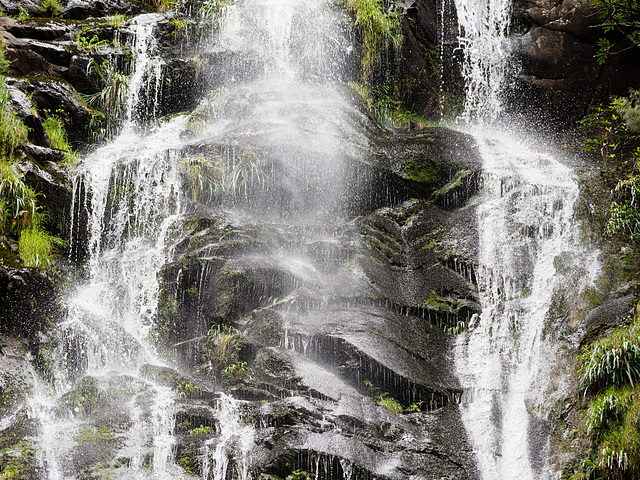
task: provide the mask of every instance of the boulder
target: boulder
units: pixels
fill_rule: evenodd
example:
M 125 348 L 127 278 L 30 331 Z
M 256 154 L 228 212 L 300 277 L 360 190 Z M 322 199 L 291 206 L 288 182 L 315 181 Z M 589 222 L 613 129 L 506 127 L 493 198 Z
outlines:
M 640 66 L 636 60 L 638 53 L 637 47 L 609 56 L 605 65 L 598 64 L 595 54 L 598 49 L 597 43 L 599 38 L 604 36 L 597 13 L 591 3 L 574 0 L 565 0 L 558 2 L 547 0 L 537 0 L 531 3 L 528 11 L 531 28 L 522 39 L 522 48 L 518 53 L 524 66 L 519 80 L 514 86 L 512 100 L 516 107 L 526 112 L 524 116 L 540 123 L 557 127 L 572 126 L 587 113 L 589 105 L 605 101 L 612 95 L 627 95 L 629 86 L 640 84 Z M 623 50 L 625 40 L 619 39 L 619 49 Z

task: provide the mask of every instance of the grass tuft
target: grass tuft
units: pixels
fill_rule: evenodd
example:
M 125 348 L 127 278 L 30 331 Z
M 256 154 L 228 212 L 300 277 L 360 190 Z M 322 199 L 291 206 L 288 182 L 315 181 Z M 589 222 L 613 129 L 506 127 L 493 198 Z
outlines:
M 55 246 L 61 246 L 65 243 L 60 239 L 47 233 L 40 226 L 32 226 L 22 230 L 20 236 L 18 244 L 20 257 L 27 267 L 40 268 L 48 268 L 51 264 L 53 252 Z

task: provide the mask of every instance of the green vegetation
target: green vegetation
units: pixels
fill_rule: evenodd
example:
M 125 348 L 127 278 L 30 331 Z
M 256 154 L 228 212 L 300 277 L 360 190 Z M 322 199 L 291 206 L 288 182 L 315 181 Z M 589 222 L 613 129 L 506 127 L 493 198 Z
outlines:
M 580 356 L 581 366 L 579 371 L 585 391 L 599 391 L 608 386 L 619 387 L 628 384 L 633 387 L 640 377 L 640 321 L 630 326 L 620 329 L 605 337 L 598 340 L 585 348 L 585 352 Z
M 628 49 L 640 47 L 640 4 L 635 0 L 591 0 L 591 4 L 596 10 L 598 14 L 600 22 L 599 26 L 603 28 L 605 36 L 600 38 L 598 44 L 599 49 L 596 55 L 597 60 L 601 64 L 605 63 L 609 55 L 618 54 Z
M 581 363 L 580 373 L 585 395 L 589 395 L 589 405 L 583 422 L 584 432 L 591 442 L 591 450 L 588 458 L 582 462 L 578 472 L 572 476 L 572 480 L 592 478 L 636 478 L 640 472 L 640 395 L 637 382 L 640 377 L 640 319 L 637 315 L 632 325 L 619 329 L 587 346 L 579 359 Z
M 349 82 L 349 86 L 361 97 L 365 105 L 369 111 L 378 122 L 398 128 L 405 128 L 413 124 L 421 127 L 434 125 L 433 122 L 404 108 L 401 101 L 396 99 L 390 92 L 389 86 L 383 85 L 370 87 L 365 84 L 353 82 Z
M 90 39 L 83 35 L 78 35 L 76 42 L 79 48 L 92 52 L 97 51 L 99 47 L 104 46 L 110 43 L 106 40 L 100 40 L 98 36 L 94 34 Z
M 97 109 L 105 115 L 104 120 L 97 117 L 92 118 L 90 127 L 94 132 L 94 141 L 101 141 L 116 134 L 118 129 L 125 117 L 126 113 L 126 104 L 129 91 L 128 77 L 106 61 L 99 65 L 93 58 L 87 67 L 87 72 L 98 77 L 103 86 L 102 90 L 94 94 L 83 96 L 87 104 Z
M 59 0 L 42 0 L 41 9 L 44 15 L 54 18 L 58 18 L 62 16 L 62 5 Z
M 364 380 L 367 395 L 375 400 L 377 404 L 387 409 L 391 412 L 397 415 L 403 413 L 404 408 L 397 400 L 392 397 L 391 398 L 387 392 L 380 393 L 378 386 L 376 388 L 370 380 Z M 409 409 L 409 411 L 415 411 L 413 404 Z
M 45 232 L 41 225 L 44 217 L 36 203 L 37 193 L 25 183 L 23 173 L 19 172 L 16 162 L 13 157 L 15 149 L 21 144 L 27 141 L 28 129 L 10 107 L 10 96 L 5 83 L 5 79 L 8 63 L 5 59 L 5 46 L 0 41 L 0 234 L 18 237 L 19 254 L 26 267 L 50 267 L 54 247 L 64 244 L 61 240 Z M 44 123 L 45 128 L 51 139 L 53 146 L 71 154 L 71 150 L 66 140 L 66 133 L 59 118 L 55 116 L 49 116 Z
M 5 84 L 4 75 L 0 79 L 0 155 L 4 158 L 8 158 L 12 156 L 16 147 L 27 141 L 28 129 L 19 118 L 18 118 L 10 107 L 11 98 Z
M 231 162 L 226 162 L 218 157 L 211 159 L 203 157 L 189 157 L 182 160 L 180 164 L 188 188 L 191 192 L 193 201 L 200 201 L 209 202 L 221 195 L 241 195 L 245 198 L 249 198 L 249 190 L 255 188 L 265 188 L 267 183 L 267 177 L 260 165 L 260 160 L 256 153 L 248 149 L 241 148 L 231 154 Z
M 583 152 L 602 162 L 602 178 L 612 178 L 612 195 L 604 209 L 609 210 L 597 216 L 606 216 L 607 220 L 602 233 L 618 237 L 621 242 L 639 243 L 640 237 L 640 217 L 638 200 L 640 191 L 640 91 L 631 91 L 628 97 L 615 99 L 607 105 L 600 105 L 592 108 L 589 114 L 579 123 L 578 132 L 585 136 Z M 595 208 L 603 208 L 596 204 Z M 594 205 L 589 209 L 594 210 Z
M 200 387 L 187 382 L 181 382 L 176 385 L 175 391 L 176 395 L 180 398 L 192 398 L 200 396 L 202 392 Z
M 224 377 L 233 379 L 238 378 L 249 378 L 251 371 L 245 362 L 241 362 L 239 357 L 244 341 L 242 336 L 237 329 L 226 325 L 214 324 L 209 331 L 207 335 L 204 359 L 207 364 L 210 371 L 216 375 L 222 374 Z
M 227 378 L 236 379 L 251 379 L 253 375 L 253 370 L 243 361 L 244 362 L 233 363 L 226 366 L 222 371 L 222 376 Z
M 212 428 L 213 427 L 200 425 L 200 426 L 190 430 L 188 432 L 189 435 L 197 436 L 200 435 L 209 435 L 213 433 L 214 433 L 214 429 Z
M 220 18 L 220 14 L 224 8 L 232 4 L 232 0 L 211 0 L 203 4 L 198 11 L 197 15 L 202 21 L 210 23 Z
M 111 439 L 115 437 L 115 436 L 112 430 L 104 426 L 83 426 L 76 432 L 75 437 L 75 442 L 79 444 L 90 442 L 103 439 Z
M 57 246 L 62 246 L 66 243 L 59 238 L 49 234 L 39 226 L 33 226 L 21 230 L 19 241 L 19 248 L 20 256 L 26 267 L 43 268 L 50 267 L 54 249 Z
M 124 26 L 128 19 L 129 18 L 125 15 L 121 14 L 116 14 L 106 18 L 107 24 L 112 27 L 118 29 Z
M 294 470 L 292 473 L 286 476 L 286 480 L 315 480 L 316 476 L 314 473 L 312 473 L 302 470 Z
M 355 17 L 355 21 L 361 33 L 362 39 L 361 78 L 363 84 L 371 84 L 373 73 L 376 67 L 380 66 L 383 52 L 390 46 L 396 50 L 402 45 L 403 39 L 400 27 L 400 16 L 398 12 L 392 11 L 386 11 L 382 0 L 347 0 L 347 7 Z

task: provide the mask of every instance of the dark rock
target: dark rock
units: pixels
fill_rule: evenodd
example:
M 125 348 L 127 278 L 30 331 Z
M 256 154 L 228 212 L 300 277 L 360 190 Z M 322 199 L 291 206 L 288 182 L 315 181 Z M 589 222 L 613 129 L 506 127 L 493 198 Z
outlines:
M 61 317 L 62 307 L 59 284 L 52 277 L 41 271 L 34 269 L 19 269 L 4 267 L 0 267 L 0 316 L 0 332 L 3 334 L 22 337 L 37 343 L 38 334 L 48 330 Z
M 514 90 L 513 102 L 519 108 L 527 111 L 524 116 L 544 124 L 560 126 L 571 126 L 586 114 L 589 105 L 608 100 L 611 95 L 626 95 L 630 85 L 637 85 L 640 81 L 640 65 L 634 60 L 638 54 L 637 47 L 625 50 L 624 38 L 616 40 L 621 53 L 609 56 L 605 65 L 599 65 L 595 57 L 598 38 L 604 36 L 595 8 L 588 2 L 565 0 L 558 2 L 547 0 L 537 0 L 530 5 L 529 14 L 531 29 L 523 39 L 522 60 L 524 66 L 520 80 Z
M 100 0 L 96 1 L 70 0 L 62 9 L 63 16 L 67 19 L 74 19 L 83 20 L 90 17 L 101 17 L 112 16 L 117 14 L 130 15 L 136 15 L 150 10 L 150 8 L 141 3 L 135 2 L 130 2 L 126 0 Z
M 85 140 L 88 133 L 87 128 L 94 113 L 74 88 L 67 82 L 59 78 L 45 77 L 30 77 L 26 79 L 16 80 L 13 84 L 22 91 L 30 95 L 40 111 L 46 111 L 60 115 L 67 121 L 66 125 L 69 140 L 73 142 Z
M 584 320 L 578 328 L 580 334 L 579 345 L 586 345 L 594 341 L 608 331 L 620 326 L 627 322 L 632 318 L 636 301 L 635 295 L 626 295 L 626 296 L 608 301 L 589 312 Z
M 45 225 L 52 234 L 68 236 L 69 206 L 72 200 L 72 189 L 67 175 L 57 163 L 64 154 L 60 151 L 38 147 L 34 145 L 27 144 L 20 148 L 39 162 L 21 161 L 18 165 L 19 170 L 24 174 L 25 183 L 35 191 L 42 193 L 43 199 L 38 203 L 43 203 L 43 209 L 48 213 Z
M 11 106 L 13 110 L 29 129 L 28 140 L 38 145 L 47 148 L 51 146 L 49 138 L 43 126 L 41 117 L 37 112 L 28 96 L 23 92 L 13 85 L 8 85 L 7 90 L 11 96 Z

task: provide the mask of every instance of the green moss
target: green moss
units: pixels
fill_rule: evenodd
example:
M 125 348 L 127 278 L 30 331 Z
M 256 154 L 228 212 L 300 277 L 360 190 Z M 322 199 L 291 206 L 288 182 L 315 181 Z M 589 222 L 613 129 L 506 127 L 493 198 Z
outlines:
M 446 196 L 450 192 L 455 189 L 461 186 L 464 179 L 473 173 L 469 170 L 463 169 L 457 172 L 452 180 L 448 182 L 445 186 L 434 192 L 432 195 L 433 200 L 437 200 Z
M 407 179 L 418 182 L 432 185 L 437 183 L 440 181 L 441 177 L 439 170 L 435 165 L 428 163 L 421 163 L 413 161 L 406 164 L 403 168 L 403 176 Z
M 114 439 L 114 434 L 112 430 L 106 427 L 102 426 L 83 426 L 76 432 L 75 437 L 75 442 L 79 444 L 90 442 L 94 442 L 98 440 L 109 439 Z
M 58 414 L 62 416 L 71 415 L 83 418 L 91 414 L 105 410 L 108 406 L 100 389 L 97 380 L 91 377 L 85 377 L 78 385 L 76 389 L 64 395 L 58 402 L 59 405 Z

